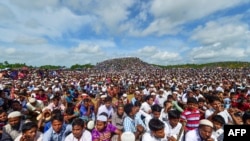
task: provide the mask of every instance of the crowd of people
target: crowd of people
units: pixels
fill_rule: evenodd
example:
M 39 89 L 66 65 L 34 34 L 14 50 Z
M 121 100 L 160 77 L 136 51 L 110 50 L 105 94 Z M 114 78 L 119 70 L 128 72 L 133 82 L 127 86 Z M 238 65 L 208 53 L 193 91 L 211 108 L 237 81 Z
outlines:
M 141 61 L 126 59 L 121 65 L 118 60 L 107 61 L 110 63 L 104 63 L 92 69 L 82 70 L 48 70 L 36 69 L 2 70 L 0 73 L 0 140 L 3 141 L 198 141 L 202 140 L 207 141 L 223 141 L 224 133 L 224 125 L 250 125 L 250 70 L 245 68 L 239 69 L 218 68 L 186 69 L 175 68 L 171 69 L 161 69 L 147 65 Z

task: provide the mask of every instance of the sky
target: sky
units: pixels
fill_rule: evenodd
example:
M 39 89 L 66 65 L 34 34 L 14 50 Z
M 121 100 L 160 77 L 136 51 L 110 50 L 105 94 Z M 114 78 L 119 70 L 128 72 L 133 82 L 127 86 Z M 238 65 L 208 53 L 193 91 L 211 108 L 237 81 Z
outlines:
M 197 64 L 222 61 L 250 61 L 250 0 L 182 0 L 178 1 L 174 0 L 0 0 L 0 62 L 8 61 L 10 63 L 23 63 L 34 66 L 51 65 L 70 66 L 76 64 L 95 64 L 105 60 L 124 57 L 137 57 L 148 63 L 162 65 L 172 65 L 192 63 Z

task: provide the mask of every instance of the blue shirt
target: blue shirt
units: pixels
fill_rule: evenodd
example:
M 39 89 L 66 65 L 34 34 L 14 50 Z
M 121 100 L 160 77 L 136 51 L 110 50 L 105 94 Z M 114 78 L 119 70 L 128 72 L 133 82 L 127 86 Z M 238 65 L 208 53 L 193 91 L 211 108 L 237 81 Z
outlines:
M 64 141 L 67 135 L 71 133 L 72 131 L 72 126 L 71 124 L 67 125 L 68 124 L 63 124 L 61 131 L 58 133 L 55 132 L 51 126 L 44 134 L 43 137 L 43 141 Z

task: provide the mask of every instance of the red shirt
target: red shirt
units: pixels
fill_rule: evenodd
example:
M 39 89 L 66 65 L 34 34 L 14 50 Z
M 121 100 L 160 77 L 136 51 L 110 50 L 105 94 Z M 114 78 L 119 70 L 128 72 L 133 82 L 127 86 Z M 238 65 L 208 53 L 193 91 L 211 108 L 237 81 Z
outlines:
M 186 109 L 186 110 L 182 112 L 181 116 L 181 120 L 186 120 L 187 122 L 186 124 L 186 128 L 187 130 L 191 130 L 196 129 L 199 125 L 200 117 L 201 117 L 200 113 L 198 109 L 192 110 Z

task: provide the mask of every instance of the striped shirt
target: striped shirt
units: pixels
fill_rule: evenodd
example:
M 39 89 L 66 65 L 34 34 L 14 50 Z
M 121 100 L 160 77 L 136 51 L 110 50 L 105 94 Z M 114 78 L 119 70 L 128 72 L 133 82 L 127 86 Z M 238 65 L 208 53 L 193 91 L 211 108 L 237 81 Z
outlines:
M 196 109 L 191 111 L 192 110 L 187 109 L 186 110 L 182 112 L 181 116 L 181 120 L 185 120 L 187 121 L 186 125 L 186 129 L 188 130 L 192 130 L 198 127 L 199 125 L 200 118 L 200 114 L 199 110 Z

